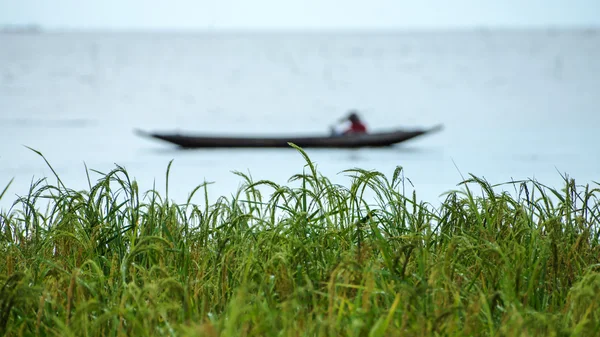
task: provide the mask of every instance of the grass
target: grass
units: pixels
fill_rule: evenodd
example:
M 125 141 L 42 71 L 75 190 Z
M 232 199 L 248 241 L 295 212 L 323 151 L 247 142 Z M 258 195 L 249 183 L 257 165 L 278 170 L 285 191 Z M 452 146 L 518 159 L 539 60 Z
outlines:
M 304 170 L 289 180 L 299 187 L 282 186 L 269 181 L 254 181 L 247 175 L 237 173 L 246 183 L 235 195 L 210 204 L 176 204 L 168 199 L 168 184 L 163 196 L 155 189 L 142 193 L 127 171 L 118 166 L 83 191 L 69 189 L 59 180 L 56 186 L 43 180 L 33 183 L 28 194 L 16 200 L 13 207 L 0 216 L 0 336 L 573 336 L 600 336 L 600 263 L 598 186 L 579 186 L 566 177 L 563 189 L 553 189 L 535 181 L 511 182 L 515 195 L 495 192 L 495 187 L 474 175 L 461 183 L 462 189 L 449 192 L 438 209 L 403 192 L 406 180 L 400 167 L 389 178 L 378 172 L 355 169 L 344 172 L 353 178 L 349 187 L 335 185 L 319 173 L 305 152 L 296 148 L 307 161 Z M 377 197 L 372 205 L 362 197 L 366 190 Z M 191 190 L 190 196 L 208 191 L 205 184 Z M 43 201 L 49 206 L 43 210 L 38 205 Z M 267 187 L 272 193 L 259 192 Z

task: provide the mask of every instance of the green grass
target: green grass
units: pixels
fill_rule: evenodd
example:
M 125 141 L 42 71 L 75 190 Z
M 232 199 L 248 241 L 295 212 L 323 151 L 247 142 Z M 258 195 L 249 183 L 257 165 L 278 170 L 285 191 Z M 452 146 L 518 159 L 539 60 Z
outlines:
M 56 186 L 40 180 L 0 218 L 0 335 L 15 336 L 600 336 L 600 263 L 598 186 L 579 186 L 567 177 L 563 188 L 554 189 L 533 181 L 512 182 L 513 194 L 495 192 L 498 188 L 474 176 L 460 184 L 460 190 L 448 192 L 439 208 L 419 201 L 415 195 L 404 195 L 403 169 L 399 168 L 389 178 L 378 172 L 355 169 L 344 172 L 353 178 L 349 186 L 337 186 L 319 173 L 304 151 L 298 149 L 308 164 L 284 186 L 268 181 L 254 181 L 247 175 L 237 173 L 246 183 L 234 196 L 219 198 L 214 204 L 174 204 L 168 197 L 168 184 L 163 196 L 156 190 L 141 192 L 125 168 L 117 167 L 81 192 L 67 188 L 59 179 Z M 190 196 L 207 193 L 206 184 L 191 190 Z M 370 205 L 363 196 L 367 192 L 376 197 Z

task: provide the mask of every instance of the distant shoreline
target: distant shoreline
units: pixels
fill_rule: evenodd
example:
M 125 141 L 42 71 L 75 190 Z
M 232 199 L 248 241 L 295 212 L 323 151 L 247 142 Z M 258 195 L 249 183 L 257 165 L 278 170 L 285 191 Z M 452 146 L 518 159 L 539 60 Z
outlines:
M 42 28 L 40 25 L 32 24 L 29 24 L 25 25 L 4 25 L 0 27 L 0 33 L 15 34 L 35 34 L 43 32 Z
M 43 28 L 39 25 L 30 24 L 28 25 L 6 25 L 0 26 L 0 33 L 15 34 L 33 34 L 46 33 L 50 34 L 61 33 L 81 33 L 104 34 L 108 33 L 141 34 L 187 34 L 251 35 L 314 34 L 357 35 L 365 34 L 369 35 L 408 34 L 469 33 L 521 33 L 525 32 L 532 33 L 546 33 L 550 34 L 563 33 L 579 33 L 596 34 L 600 32 L 600 26 L 577 26 L 517 27 L 488 27 L 484 26 L 476 27 L 429 28 L 424 27 L 368 28 L 359 29 L 353 28 L 244 28 L 166 28 L 162 29 L 154 28 L 87 28 L 65 27 Z

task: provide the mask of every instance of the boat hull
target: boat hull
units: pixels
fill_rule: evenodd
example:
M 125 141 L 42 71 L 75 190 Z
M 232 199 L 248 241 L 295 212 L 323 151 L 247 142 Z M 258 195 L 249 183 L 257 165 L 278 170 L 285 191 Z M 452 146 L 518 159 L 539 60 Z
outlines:
M 441 129 L 441 125 L 430 129 L 400 130 L 358 135 L 336 136 L 301 136 L 279 137 L 252 137 L 248 136 L 244 137 L 225 137 L 190 135 L 185 135 L 177 133 L 149 133 L 137 132 L 143 135 L 174 144 L 182 148 L 290 148 L 289 142 L 303 148 L 349 148 L 372 147 L 384 147 L 389 146 L 409 140 Z

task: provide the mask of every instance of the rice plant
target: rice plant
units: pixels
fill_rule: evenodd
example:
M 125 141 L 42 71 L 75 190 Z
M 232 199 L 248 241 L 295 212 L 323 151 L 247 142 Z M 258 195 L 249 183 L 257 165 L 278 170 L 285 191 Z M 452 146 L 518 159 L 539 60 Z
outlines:
M 235 194 L 201 205 L 190 202 L 196 193 L 208 194 L 206 184 L 191 188 L 188 201 L 179 205 L 168 198 L 169 163 L 164 193 L 155 188 L 143 193 L 125 168 L 117 166 L 108 174 L 85 169 L 101 176 L 82 192 L 67 188 L 58 177 L 54 186 L 45 179 L 33 182 L 27 195 L 17 198 L 10 209 L 0 214 L 0 262 L 0 334 L 4 336 L 572 336 L 600 336 L 600 218 L 597 184 L 580 186 L 566 176 L 564 187 L 555 189 L 532 180 L 507 183 L 516 193 L 497 192 L 498 187 L 474 175 L 459 183 L 459 189 L 446 193 L 444 203 L 435 207 L 405 193 L 406 179 L 400 166 L 389 178 L 382 173 L 355 168 L 342 172 L 352 178 L 349 186 L 336 185 L 323 176 L 304 151 L 292 144 L 307 163 L 286 185 L 254 180 L 249 174 L 235 173 L 245 183 Z M 363 197 L 368 193 L 375 196 L 374 200 Z

